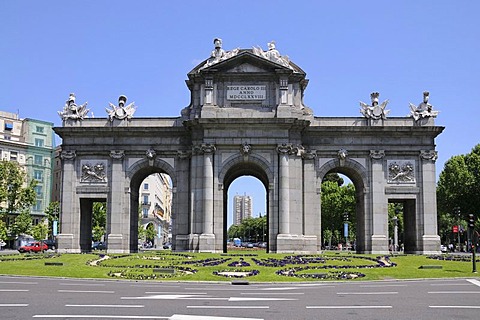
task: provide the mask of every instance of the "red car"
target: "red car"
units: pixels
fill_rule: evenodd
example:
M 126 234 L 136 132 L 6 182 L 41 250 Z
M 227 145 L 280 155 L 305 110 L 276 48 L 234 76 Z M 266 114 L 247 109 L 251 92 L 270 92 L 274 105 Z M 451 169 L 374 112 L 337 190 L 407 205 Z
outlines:
M 42 252 L 48 250 L 48 245 L 42 242 L 31 242 L 26 245 L 19 247 L 18 250 L 20 253 L 31 252 Z

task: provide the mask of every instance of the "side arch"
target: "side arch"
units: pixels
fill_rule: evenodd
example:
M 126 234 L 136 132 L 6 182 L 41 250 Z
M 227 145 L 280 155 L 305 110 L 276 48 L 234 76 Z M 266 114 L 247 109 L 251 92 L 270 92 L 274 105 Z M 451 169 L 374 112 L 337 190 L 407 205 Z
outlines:
M 369 178 L 367 169 L 360 163 L 352 159 L 347 158 L 346 160 L 334 159 L 327 162 L 318 169 L 317 174 L 317 182 L 320 187 L 323 179 L 328 173 L 333 172 L 344 174 L 352 181 L 355 187 L 356 207 L 356 251 L 360 253 L 363 252 L 367 252 L 371 246 L 371 241 L 370 236 L 371 232 L 372 216 L 369 206 Z M 322 211 L 320 204 L 320 212 Z

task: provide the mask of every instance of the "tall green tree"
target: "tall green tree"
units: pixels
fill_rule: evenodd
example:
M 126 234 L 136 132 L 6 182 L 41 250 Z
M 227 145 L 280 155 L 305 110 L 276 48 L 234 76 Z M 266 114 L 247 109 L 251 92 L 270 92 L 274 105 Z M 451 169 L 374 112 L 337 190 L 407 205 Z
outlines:
M 53 229 L 53 225 L 54 221 L 58 221 L 59 220 L 60 210 L 60 206 L 59 202 L 53 201 L 55 202 L 50 202 L 46 209 L 45 208 L 45 213 L 47 217 L 48 223 L 48 235 L 51 239 L 52 235 Z
M 100 241 L 105 234 L 106 232 L 106 203 L 104 202 L 95 202 L 93 203 L 92 212 L 92 236 L 94 241 Z
M 350 223 L 356 221 L 356 214 L 355 207 L 356 203 L 355 198 L 355 189 L 353 184 L 339 185 L 337 181 L 325 180 L 322 184 L 321 202 L 322 220 L 322 233 L 324 236 L 324 241 L 330 242 L 330 236 L 333 236 L 333 241 L 336 242 L 340 240 L 343 233 L 344 213 L 348 213 L 349 227 L 349 239 L 354 241 L 355 229 L 355 223 Z M 325 235 L 325 230 L 328 230 L 332 233 L 327 233 L 328 239 Z
M 32 224 L 32 218 L 30 212 L 27 210 L 23 210 L 15 219 L 10 229 L 10 234 L 15 237 L 22 234 L 29 234 L 31 230 Z
M 46 237 L 48 233 L 48 227 L 46 223 L 43 220 L 36 225 L 32 227 L 31 228 L 31 234 L 34 238 L 35 240 L 40 242 L 41 241 L 46 238 Z
M 471 152 L 465 155 L 457 155 L 450 158 L 445 164 L 444 168 L 440 174 L 437 189 L 437 200 L 439 216 L 439 221 L 440 233 L 446 234 L 449 232 L 447 228 L 451 228 L 452 221 L 458 223 L 459 218 L 456 215 L 455 208 L 460 208 L 460 221 L 466 221 L 468 214 L 474 214 L 477 222 L 480 214 L 480 143 L 473 148 Z
M 33 178 L 30 182 L 27 179 L 27 175 L 23 168 L 16 162 L 4 161 L 0 161 L 0 202 L 4 202 L 6 204 L 6 208 L 1 211 L 3 219 L 8 214 L 14 214 L 22 212 L 36 203 L 36 193 L 34 188 L 37 183 Z

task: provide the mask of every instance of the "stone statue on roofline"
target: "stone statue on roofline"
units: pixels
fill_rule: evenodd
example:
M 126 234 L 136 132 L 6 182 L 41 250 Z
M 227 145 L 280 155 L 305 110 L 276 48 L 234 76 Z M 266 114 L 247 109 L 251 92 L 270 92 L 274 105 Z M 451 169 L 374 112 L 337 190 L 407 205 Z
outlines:
M 386 100 L 380 104 L 379 103 L 379 94 L 378 92 L 374 92 L 370 94 L 371 98 L 371 105 L 369 105 L 363 102 L 359 102 L 361 107 L 360 112 L 365 118 L 370 119 L 378 120 L 379 119 L 386 119 L 388 114 L 389 114 L 390 110 L 386 110 L 386 106 L 390 100 Z
M 215 38 L 213 42 L 214 44 L 214 49 L 211 53 L 210 57 L 207 61 L 199 70 L 201 70 L 217 63 L 230 58 L 236 55 L 241 50 L 237 48 L 233 50 L 229 51 L 225 51 L 222 47 L 222 39 L 218 38 Z
M 83 104 L 79 106 L 75 103 L 76 97 L 74 93 L 70 93 L 69 97 L 65 103 L 65 105 L 62 111 L 58 111 L 59 116 L 61 117 L 63 121 L 70 120 L 82 120 L 87 117 L 87 115 L 89 111 L 86 107 L 88 103 L 87 101 Z
M 290 65 L 290 61 L 288 56 L 281 56 L 279 52 L 276 48 L 276 44 L 273 40 L 267 44 L 268 48 L 268 50 L 266 51 L 262 51 L 264 50 L 260 47 L 253 47 L 253 53 L 257 55 L 273 62 L 289 68 L 293 68 Z
M 440 111 L 434 110 L 432 105 L 428 103 L 429 97 L 429 92 L 424 90 L 423 95 L 423 102 L 421 103 L 417 106 L 411 103 L 409 104 L 410 108 L 410 114 L 406 116 L 408 116 L 412 117 L 417 121 L 423 118 L 436 117 Z
M 115 119 L 122 120 L 126 119 L 129 120 L 134 117 L 133 116 L 134 112 L 136 111 L 136 107 L 133 102 L 126 106 L 125 106 L 127 99 L 127 97 L 123 95 L 122 94 L 119 98 L 118 102 L 118 106 L 116 106 L 111 103 L 109 103 L 110 108 L 112 109 L 106 108 L 106 111 L 108 115 L 110 121 L 113 121 Z

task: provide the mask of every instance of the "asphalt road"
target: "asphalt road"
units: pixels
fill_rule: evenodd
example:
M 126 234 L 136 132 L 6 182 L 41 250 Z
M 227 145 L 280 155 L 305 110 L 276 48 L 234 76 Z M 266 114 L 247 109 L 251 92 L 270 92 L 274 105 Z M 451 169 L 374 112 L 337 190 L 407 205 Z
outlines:
M 355 282 L 256 284 L 161 282 L 117 281 L 99 280 L 81 280 L 53 278 L 0 276 L 0 319 L 162 319 L 171 320 L 232 320 L 263 319 L 287 320 L 314 319 L 436 319 L 465 319 L 478 320 L 480 316 L 480 280 L 474 279 Z

